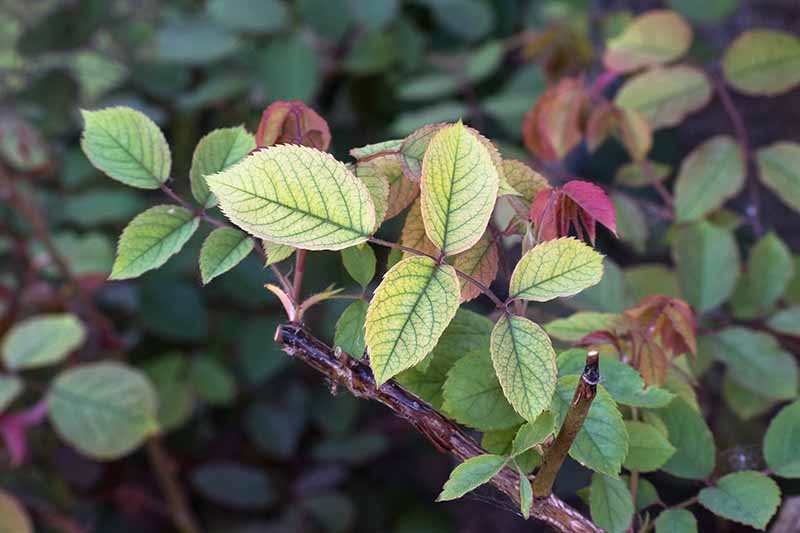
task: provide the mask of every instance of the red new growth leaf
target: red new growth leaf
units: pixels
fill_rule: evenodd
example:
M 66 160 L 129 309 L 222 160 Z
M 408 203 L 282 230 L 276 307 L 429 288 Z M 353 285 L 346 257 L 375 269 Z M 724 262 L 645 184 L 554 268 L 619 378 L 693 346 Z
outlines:
M 258 148 L 279 144 L 295 144 L 307 146 L 326 151 L 330 147 L 331 135 L 327 122 L 311 108 L 301 101 L 295 100 L 291 101 L 278 101 L 271 104 L 264 111 L 256 135 L 256 143 Z
M 580 238 L 586 233 L 593 245 L 596 235 L 596 222 L 602 224 L 616 235 L 616 221 L 614 207 L 607 195 L 600 187 L 585 181 L 573 180 L 558 188 L 545 189 L 539 192 L 531 204 L 530 216 L 537 229 L 537 240 L 541 242 L 568 235 L 570 227 L 574 227 Z

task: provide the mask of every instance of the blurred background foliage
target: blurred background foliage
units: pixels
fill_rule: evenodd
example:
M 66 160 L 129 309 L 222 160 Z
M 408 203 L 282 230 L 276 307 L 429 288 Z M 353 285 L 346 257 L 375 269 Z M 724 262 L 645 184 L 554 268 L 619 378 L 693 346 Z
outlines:
M 681 0 L 630 2 L 610 0 L 184 0 L 0 0 L 0 157 L 11 170 L 28 177 L 25 187 L 46 213 L 58 249 L 116 326 L 114 339 L 94 340 L 84 352 L 87 359 L 124 358 L 150 375 L 161 397 L 160 417 L 172 465 L 179 471 L 204 531 L 242 533 L 340 531 L 415 533 L 535 530 L 489 491 L 444 506 L 432 503 L 452 464 L 385 410 L 328 389 L 315 373 L 291 362 L 271 341 L 283 312 L 262 287 L 272 276 L 253 256 L 203 290 L 195 258 L 206 231 L 194 236 L 184 253 L 137 281 L 105 284 L 119 231 L 130 218 L 161 199 L 159 191 L 143 194 L 106 179 L 91 167 L 78 146 L 79 109 L 124 104 L 144 111 L 166 131 L 174 156 L 172 187 L 186 194 L 191 153 L 202 134 L 216 127 L 244 124 L 253 132 L 264 107 L 274 100 L 302 99 L 312 105 L 331 125 L 334 155 L 346 161 L 348 148 L 406 135 L 425 123 L 463 119 L 497 142 L 505 156 L 529 160 L 521 145 L 521 120 L 550 80 L 581 71 L 597 75 L 602 44 L 639 10 L 669 6 L 692 20 L 698 33 L 690 58 L 699 64 L 718 57 L 731 36 L 758 23 L 782 28 L 800 16 L 796 1 Z M 0 468 L 0 486 L 11 489 L 36 516 L 38 531 L 87 532 L 173 531 L 145 449 L 115 463 L 99 463 L 78 455 L 41 426 L 30 431 L 27 461 L 21 468 Z M 632 221 L 620 220 L 621 242 L 602 242 L 611 259 L 605 282 L 570 302 L 578 308 L 620 313 L 654 285 L 668 286 L 675 281 L 656 265 L 669 260 L 662 225 L 642 223 L 638 209 Z M 24 235 L 31 229 L 4 204 L 0 204 L 0 225 L 9 231 L 0 240 L 1 283 L 13 289 L 20 278 L 32 280 L 21 294 L 25 304 L 58 309 L 58 274 L 42 244 L 31 238 L 23 251 L 9 234 Z M 715 103 L 688 128 L 668 128 L 656 134 L 653 158 L 675 166 L 697 140 L 729 126 Z M 611 140 L 592 155 L 579 149 L 567 163 L 578 176 L 608 184 L 625 156 L 621 147 Z M 760 442 L 764 422 L 744 423 L 726 406 L 713 423 L 722 449 L 729 443 Z M 308 265 L 307 292 L 317 291 L 331 283 L 349 284 L 337 253 L 314 253 Z M 780 109 L 783 123 L 800 114 L 796 92 L 751 110 L 757 135 L 770 135 L 766 117 Z M 798 249 L 798 223 L 779 202 L 771 202 L 765 212 L 769 227 L 778 227 L 792 248 Z M 308 319 L 321 338 L 331 342 L 336 318 L 347 303 L 333 302 L 317 307 Z M 557 490 L 575 504 L 574 491 L 588 484 L 588 474 L 570 462 Z M 731 451 L 731 461 L 746 460 L 749 452 L 741 447 Z M 400 226 L 396 220 L 382 231 L 395 238 Z M 562 309 L 542 306 L 545 316 L 564 314 Z M 33 376 L 45 384 L 51 374 L 46 368 Z M 34 273 L 13 257 L 29 257 Z

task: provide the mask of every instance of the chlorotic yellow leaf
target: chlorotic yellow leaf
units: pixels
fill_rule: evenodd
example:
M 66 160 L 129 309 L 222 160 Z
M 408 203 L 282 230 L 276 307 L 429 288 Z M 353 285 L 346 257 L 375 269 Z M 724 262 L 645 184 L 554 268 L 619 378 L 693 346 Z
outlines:
M 740 191 L 745 181 L 745 162 L 740 148 L 733 138 L 725 135 L 719 135 L 708 140 L 695 149 L 682 163 L 675 185 L 675 206 L 677 222 L 683 222 L 696 220 L 721 206 Z
M 81 110 L 85 125 L 81 141 L 83 151 L 94 166 L 112 178 L 129 186 L 146 189 L 156 189 L 169 178 L 171 163 L 171 155 L 164 135 L 155 123 L 141 112 L 125 107 L 112 107 L 95 111 Z
M 118 244 L 116 256 L 109 279 L 118 280 L 138 277 L 143 273 L 161 266 L 181 249 L 198 228 L 199 220 L 188 210 L 182 207 L 173 205 L 160 205 L 151 208 L 136 216 L 123 231 Z
M 760 179 L 768 187 L 787 205 L 800 213 L 800 144 L 791 142 L 779 142 L 757 150 L 757 159 Z
M 229 128 L 217 129 L 207 134 L 200 140 L 195 149 L 190 170 L 190 179 L 192 195 L 200 204 L 207 208 L 213 207 L 218 200 L 210 193 L 205 177 L 225 169 L 239 161 L 257 147 L 254 136 L 242 126 Z
M 438 254 L 439 250 L 428 238 L 426 234 L 422 217 L 420 203 L 417 199 L 412 205 L 407 214 L 401 233 L 400 240 L 400 244 L 432 255 Z M 403 252 L 403 257 L 409 257 L 415 255 L 409 252 Z
M 244 259 L 252 250 L 254 246 L 253 240 L 243 232 L 232 228 L 218 228 L 208 235 L 202 246 L 199 261 L 202 280 L 205 285 L 216 277 L 232 269 Z
M 667 10 L 655 10 L 646 12 L 636 18 L 625 28 L 624 32 L 609 42 L 604 58 L 604 63 L 608 69 L 618 72 L 630 72 L 646 66 L 658 65 L 674 61 L 686 53 L 692 41 L 692 30 L 688 23 L 676 12 Z
M 380 225 L 386 216 L 388 208 L 390 187 L 382 168 L 386 164 L 382 164 L 380 160 L 375 160 L 357 164 L 356 170 L 356 176 L 363 182 L 370 194 L 375 208 L 376 220 L 375 230 Z
M 668 67 L 657 67 L 637 75 L 627 80 L 615 97 L 616 103 L 620 108 L 638 110 L 646 119 L 653 130 L 676 125 L 682 121 L 686 116 L 699 110 L 709 102 L 712 95 L 712 88 L 705 74 L 696 68 L 682 65 Z
M 557 380 L 556 356 L 549 338 L 542 328 L 525 317 L 504 314 L 496 324 L 491 334 L 491 352 L 493 364 L 505 396 L 520 416 L 533 423 L 541 413 L 550 406 Z
M 383 220 L 388 220 L 398 215 L 411 204 L 419 195 L 419 184 L 409 179 L 403 172 L 399 156 L 395 155 L 387 155 L 371 161 L 375 165 L 378 172 L 384 177 L 388 184 L 389 188 L 386 213 Z
M 577 239 L 570 237 L 564 237 L 539 244 L 525 254 L 517 265 L 512 275 L 510 285 L 510 295 L 514 298 L 537 301 L 548 301 L 558 297 L 570 296 L 596 284 L 601 280 L 603 274 L 602 255 Z
M 503 170 L 506 182 L 518 192 L 521 196 L 520 198 L 510 198 L 511 205 L 520 216 L 527 218 L 531 203 L 539 191 L 550 187 L 546 178 L 521 161 L 513 160 L 503 160 Z
M 800 38 L 787 32 L 764 29 L 756 29 L 742 34 L 727 49 L 723 59 L 723 72 L 727 81 L 740 92 L 751 95 L 777 95 L 788 91 L 800 84 Z
M 498 250 L 491 233 L 487 230 L 476 244 L 469 249 L 455 256 L 453 264 L 454 268 L 469 275 L 478 281 L 488 286 L 493 282 L 497 274 L 499 262 Z M 473 283 L 461 279 L 461 301 L 466 302 L 475 298 L 482 293 Z
M 376 383 L 380 385 L 398 373 L 417 364 L 435 347 L 440 336 L 457 311 L 459 303 L 459 283 L 454 269 L 448 265 L 438 265 L 431 259 L 421 255 L 402 260 L 389 270 L 376 290 L 368 308 L 365 329 L 365 338 Z
M 427 235 L 432 242 L 447 255 L 452 255 L 470 248 L 479 240 L 491 216 L 499 185 L 498 172 L 486 147 L 459 122 L 441 129 L 432 139 L 424 157 L 421 184 L 421 209 Z
M 292 145 L 277 145 L 255 152 L 225 171 L 209 176 L 207 181 L 211 190 L 218 198 L 221 209 L 232 222 L 251 234 L 271 242 L 312 250 L 338 250 L 365 242 L 376 225 L 375 209 L 368 188 L 342 164 L 328 154 L 309 147 Z

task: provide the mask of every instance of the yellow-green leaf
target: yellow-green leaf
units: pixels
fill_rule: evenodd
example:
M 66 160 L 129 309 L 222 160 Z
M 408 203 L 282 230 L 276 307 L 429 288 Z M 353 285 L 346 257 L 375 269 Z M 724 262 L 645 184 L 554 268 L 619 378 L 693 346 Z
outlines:
M 726 50 L 723 60 L 723 71 L 726 79 L 734 88 L 743 93 L 751 95 L 777 95 L 788 91 L 800 84 L 800 38 L 787 32 L 765 29 L 756 29 L 741 34 Z
M 640 112 L 654 130 L 679 124 L 686 116 L 699 110 L 709 102 L 712 94 L 712 88 L 705 74 L 696 68 L 682 65 L 668 67 L 657 67 L 637 75 L 627 80 L 615 97 L 616 104 L 625 109 L 633 109 Z
M 526 318 L 512 315 L 503 315 L 496 324 L 491 334 L 491 352 L 493 364 L 505 396 L 520 416 L 533 423 L 541 413 L 550 406 L 557 380 L 556 356 L 549 338 L 542 328 Z
M 86 329 L 78 318 L 72 314 L 49 314 L 30 317 L 15 324 L 11 328 L 3 339 L 1 352 L 4 364 L 8 369 L 13 370 L 36 368 L 58 363 L 83 344 L 86 337 Z
M 157 431 L 157 395 L 150 381 L 140 372 L 116 362 L 101 362 L 74 367 L 62 373 L 53 381 L 47 397 L 50 419 L 58 432 L 65 440 L 82 452 L 92 457 L 102 459 L 115 459 L 127 454 L 140 445 L 145 438 Z
M 517 160 L 503 160 L 503 172 L 505 177 L 505 181 L 518 192 L 521 196 L 520 198 L 509 198 L 511 205 L 520 216 L 527 218 L 531 203 L 539 191 L 550 187 L 546 178 L 527 165 Z
M 309 147 L 290 145 L 277 145 L 255 152 L 225 171 L 209 176 L 207 181 L 211 190 L 218 198 L 221 209 L 232 222 L 249 233 L 272 242 L 312 250 L 337 250 L 365 242 L 376 225 L 375 209 L 368 188 L 342 164 L 328 154 Z
M 426 233 L 431 241 L 448 256 L 471 248 L 480 238 L 491 216 L 499 185 L 498 172 L 487 149 L 480 140 L 459 122 L 441 129 L 430 142 L 424 157 L 421 184 L 421 207 Z
M 454 268 L 469 275 L 488 287 L 494 280 L 498 270 L 499 259 L 497 246 L 488 229 L 476 244 L 469 249 L 455 256 L 453 264 Z M 482 293 L 473 283 L 461 279 L 461 301 L 466 302 L 475 298 Z
M 242 126 L 214 130 L 203 137 L 196 146 L 193 156 L 190 171 L 190 180 L 192 194 L 196 200 L 206 208 L 213 207 L 217 202 L 216 198 L 212 195 L 205 180 L 206 176 L 222 171 L 244 158 L 248 153 L 256 148 L 255 138 Z
M 620 35 L 610 41 L 604 56 L 604 62 L 607 68 L 619 72 L 630 72 L 646 66 L 658 65 L 674 61 L 686 53 L 692 41 L 692 30 L 688 23 L 676 12 L 667 10 L 652 10 L 644 13 L 633 20 Z
M 282 261 L 290 257 L 294 252 L 296 248 L 286 245 L 273 243 L 268 241 L 262 241 L 263 247 L 266 257 L 265 267 Z
M 199 261 L 203 284 L 207 284 L 216 277 L 228 271 L 236 266 L 252 251 L 254 244 L 253 239 L 241 231 L 231 228 L 217 228 L 205 240 L 201 249 Z
M 136 277 L 147 271 L 160 267 L 171 257 L 178 252 L 195 232 L 200 220 L 185 208 L 173 205 L 159 205 L 145 211 L 133 219 L 123 231 L 118 244 L 116 257 L 109 279 L 118 280 Z
M 505 457 L 489 454 L 486 454 L 470 458 L 459 465 L 453 470 L 436 501 L 447 501 L 459 498 L 483 484 L 488 482 L 503 469 L 507 461 Z
M 756 151 L 760 180 L 768 187 L 787 205 L 800 213 L 800 144 L 792 142 L 779 142 L 763 148 Z
M 163 134 L 156 124 L 143 113 L 127 107 L 111 107 L 96 111 L 81 110 L 85 125 L 81 141 L 83 151 L 94 166 L 112 178 L 130 186 L 146 189 L 156 189 L 170 177 L 171 157 L 169 147 Z
M 682 222 L 696 220 L 721 206 L 740 191 L 745 181 L 745 164 L 741 149 L 734 139 L 726 135 L 718 135 L 706 141 L 694 150 L 682 163 L 675 186 L 675 206 L 677 221 Z
M 510 285 L 510 295 L 514 298 L 537 301 L 548 301 L 558 297 L 570 296 L 598 283 L 603 275 L 602 256 L 587 245 L 570 236 L 540 243 L 525 254 L 517 265 L 512 275 Z
M 455 270 L 448 265 L 438 265 L 430 258 L 419 256 L 402 260 L 389 270 L 375 292 L 368 309 L 365 330 L 365 337 L 376 382 L 379 386 L 398 373 L 417 364 L 435 347 L 440 336 L 458 309 L 460 292 Z

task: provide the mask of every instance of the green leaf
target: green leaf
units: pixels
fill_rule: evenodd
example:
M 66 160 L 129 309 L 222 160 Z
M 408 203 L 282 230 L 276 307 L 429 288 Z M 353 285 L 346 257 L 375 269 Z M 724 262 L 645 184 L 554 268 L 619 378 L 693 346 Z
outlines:
M 741 149 L 734 139 L 725 135 L 718 135 L 703 143 L 685 158 L 680 168 L 675 187 L 675 206 L 677 221 L 682 222 L 697 220 L 720 207 L 729 199 L 739 193 L 745 183 L 745 164 Z
M 128 454 L 136 448 L 149 436 L 157 431 L 157 395 L 149 380 L 140 372 L 116 362 L 103 362 L 76 366 L 59 374 L 52 383 L 47 397 L 50 419 L 59 434 L 70 444 L 86 455 L 100 460 L 113 460 Z
M 100 225 L 117 223 L 126 221 L 146 207 L 147 203 L 145 199 L 135 191 L 96 187 L 63 198 L 63 215 L 65 220 L 73 223 L 83 228 L 93 229 Z
M 160 62 L 181 65 L 202 65 L 214 62 L 230 56 L 239 48 L 240 43 L 233 33 L 208 18 L 200 16 L 185 16 L 174 18 L 159 28 L 156 38 L 157 58 Z
M 364 336 L 364 328 L 368 306 L 367 302 L 362 300 L 354 300 L 344 311 L 337 321 L 335 329 L 334 344 L 353 357 L 360 359 L 363 355 L 366 347 Z
M 626 187 L 639 188 L 648 187 L 657 182 L 662 182 L 672 174 L 672 168 L 671 166 L 653 161 L 646 161 L 644 162 L 633 162 L 627 163 L 619 167 L 614 178 L 615 183 Z M 642 167 L 649 164 L 651 172 L 647 172 Z
M 191 189 L 193 197 L 205 208 L 213 207 L 217 202 L 216 198 L 210 193 L 205 177 L 224 170 L 244 158 L 248 153 L 256 148 L 255 138 L 242 126 L 234 127 L 214 130 L 203 137 L 197 145 L 194 151 L 190 172 Z
M 452 471 L 448 480 L 445 484 L 442 491 L 436 501 L 448 501 L 460 498 L 467 493 L 488 482 L 498 473 L 502 470 L 506 463 L 506 458 L 498 455 L 486 454 L 467 459 Z
M 768 467 L 777 475 L 787 478 L 800 478 L 800 456 L 797 452 L 800 447 L 800 401 L 796 401 L 785 407 L 774 417 L 770 423 L 764 439 L 764 454 Z
M 630 244 L 635 251 L 639 254 L 643 254 L 646 252 L 649 230 L 646 216 L 640 204 L 629 195 L 618 192 L 612 192 L 610 196 L 615 209 L 617 230 L 621 240 Z
M 655 522 L 655 533 L 697 533 L 698 529 L 697 522 L 693 514 L 689 511 L 685 509 L 668 509 L 661 512 Z
M 283 35 L 279 38 L 272 39 L 267 46 L 259 51 L 255 68 L 257 79 L 265 90 L 269 99 L 274 101 L 295 99 L 303 101 L 312 101 L 319 85 L 321 74 L 320 57 L 302 33 L 297 31 L 288 35 Z M 317 13 L 314 18 L 321 20 L 325 18 Z M 323 5 L 336 5 L 327 0 Z M 291 68 L 286 67 L 291 64 Z
M 796 305 L 791 307 L 784 309 L 773 315 L 766 322 L 768 327 L 775 332 L 796 337 L 800 337 L 800 305 Z
M 193 359 L 190 371 L 190 379 L 195 390 L 199 397 L 209 404 L 214 405 L 229 405 L 236 399 L 236 380 L 230 371 L 213 357 L 204 355 Z
M 86 337 L 86 329 L 78 318 L 72 314 L 50 314 L 31 317 L 16 323 L 8 332 L 2 342 L 2 355 L 3 361 L 9 370 L 18 370 L 43 367 L 61 362 L 72 352 L 82 345 Z
M 4 490 L 0 490 L 0 531 L 7 533 L 34 533 L 33 524 L 29 515 L 22 504 L 17 498 L 10 493 Z
M 769 398 L 749 388 L 743 386 L 733 378 L 729 368 L 723 376 L 722 387 L 722 396 L 725 402 L 728 406 L 740 419 L 745 421 L 764 414 L 781 401 Z
M 567 317 L 554 320 L 544 325 L 545 331 L 553 338 L 566 342 L 574 342 L 578 341 L 590 333 L 601 330 L 614 330 L 619 324 L 621 320 L 621 316 L 617 314 L 592 312 L 578 312 Z
M 603 275 L 602 255 L 594 251 L 591 247 L 572 237 L 565 237 L 538 244 L 521 258 L 512 275 L 509 290 L 511 297 L 542 302 L 573 295 L 598 283 Z
M 143 368 L 144 371 L 153 384 L 158 395 L 158 424 L 162 432 L 173 430 L 184 424 L 191 416 L 194 405 L 194 395 L 188 380 L 188 360 L 182 353 L 169 353 L 148 361 Z
M 438 265 L 430 258 L 418 256 L 402 260 L 389 270 L 375 292 L 367 313 L 365 337 L 376 382 L 379 386 L 396 374 L 419 363 L 433 348 L 458 309 L 460 292 L 459 283 L 454 269 L 448 265 Z
M 268 508 L 276 498 L 275 490 L 269 479 L 261 468 L 250 467 L 230 462 L 215 463 L 205 464 L 193 470 L 191 476 L 192 485 L 202 494 L 209 499 L 234 508 L 255 511 L 262 510 Z
M 240 263 L 253 250 L 254 242 L 247 234 L 232 228 L 217 228 L 207 237 L 202 246 L 199 260 L 202 280 L 205 285 L 216 277 L 230 270 Z
M 800 144 L 786 141 L 776 143 L 757 150 L 756 154 L 760 181 L 769 188 L 787 205 L 796 211 L 800 213 Z
M 458 422 L 484 432 L 514 427 L 520 424 L 522 420 L 505 398 L 499 382 L 492 366 L 492 362 L 488 350 L 476 350 L 460 358 L 450 369 L 443 387 L 443 400 L 442 411 Z
M 556 357 L 549 338 L 542 328 L 526 318 L 513 315 L 503 315 L 494 326 L 491 337 L 491 354 L 493 365 L 505 396 L 517 412 L 526 420 L 532 422 L 536 420 L 543 411 L 549 407 L 556 387 L 557 374 Z
M 125 107 L 111 107 L 96 111 L 81 110 L 85 124 L 81 141 L 83 151 L 94 166 L 112 178 L 127 185 L 144 189 L 156 189 L 169 178 L 171 163 L 171 154 L 164 135 L 155 123 L 141 112 Z
M 499 185 L 499 175 L 488 150 L 474 134 L 459 122 L 439 130 L 431 141 L 425 153 L 422 170 L 421 187 L 421 208 L 426 232 L 430 240 L 447 255 L 452 255 L 470 248 L 478 241 L 485 230 L 493 209 Z
M 208 14 L 223 26 L 235 31 L 262 33 L 269 33 L 278 31 L 285 27 L 290 21 L 289 11 L 286 5 L 278 0 L 211 0 L 207 5 Z
M 620 469 L 628 451 L 628 435 L 621 415 L 616 404 L 604 387 L 598 385 L 597 392 L 584 422 L 569 451 L 571 457 L 588 468 L 615 478 L 619 476 Z M 560 427 L 563 423 L 571 404 L 580 376 L 570 375 L 559 379 L 552 406 L 557 421 L 555 426 Z
M 715 463 L 715 446 L 712 434 L 702 416 L 682 398 L 675 398 L 667 407 L 657 411 L 659 416 L 667 427 L 669 442 L 677 449 L 663 467 L 663 470 L 677 477 L 689 479 L 705 479 L 712 474 Z
M 397 0 L 386 0 L 379 2 L 375 2 L 371 0 L 348 0 L 349 6 L 353 17 L 369 29 L 374 31 L 381 29 L 394 19 L 400 7 L 400 2 Z
M 118 244 L 116 257 L 109 280 L 118 280 L 134 278 L 148 271 L 162 266 L 169 258 L 178 253 L 198 228 L 199 220 L 187 209 L 173 205 L 160 205 L 151 208 L 136 216 L 123 231 Z
M 671 456 L 675 453 L 675 449 L 664 436 L 654 427 L 646 423 L 635 421 L 624 421 L 629 435 L 629 447 L 628 454 L 623 465 L 629 470 L 637 470 L 643 472 L 650 472 L 661 468 Z
M 527 451 L 543 441 L 554 432 L 555 419 L 551 412 L 545 411 L 533 422 L 527 422 L 522 425 L 514 438 L 511 452 L 513 456 L 517 456 Z
M 517 471 L 519 475 L 520 495 L 520 511 L 526 520 L 530 518 L 530 512 L 533 502 L 532 484 L 521 468 L 517 465 Z
M 800 84 L 800 39 L 787 32 L 765 29 L 754 29 L 740 35 L 726 50 L 722 62 L 723 72 L 727 81 L 737 90 L 747 95 L 775 95 L 785 93 Z
M 717 359 L 727 364 L 733 378 L 742 386 L 768 398 L 779 399 L 794 399 L 798 393 L 798 372 L 797 363 L 792 354 L 783 350 L 778 341 L 771 335 L 742 327 L 727 327 L 716 335 L 718 343 L 715 355 Z
M 601 356 L 600 367 L 600 382 L 617 403 L 634 407 L 656 408 L 667 406 L 675 395 L 660 387 L 652 386 L 645 388 L 644 380 L 637 370 L 613 357 L 609 356 Z M 586 349 L 572 349 L 561 353 L 558 358 L 559 376 L 581 375 L 585 365 Z
M 709 311 L 719 306 L 732 294 L 739 276 L 740 266 L 739 252 L 735 240 L 730 232 L 703 221 L 680 228 L 677 232 L 673 245 L 673 254 L 677 269 L 677 274 L 680 288 L 688 303 L 701 313 Z
M 442 407 L 443 396 L 443 388 L 448 373 L 456 361 L 472 351 L 489 352 L 490 336 L 494 324 L 486 317 L 465 309 L 460 308 L 440 338 L 434 349 L 420 364 L 398 375 L 398 381 L 403 385 L 438 409 Z
M 312 250 L 337 250 L 363 243 L 376 225 L 375 211 L 368 189 L 347 168 L 328 154 L 308 147 L 292 145 L 277 145 L 255 152 L 236 165 L 206 178 L 210 188 L 219 200 L 221 209 L 232 222 L 249 233 L 272 242 Z
M 720 23 L 736 11 L 739 6 L 739 0 L 712 0 L 700 3 L 695 0 L 668 0 L 667 4 L 674 9 L 696 22 L 707 24 Z
M 628 79 L 616 94 L 615 103 L 625 109 L 633 109 L 643 114 L 653 129 L 675 126 L 683 121 L 685 117 L 701 109 L 711 100 L 712 88 L 705 74 L 699 69 L 683 65 L 678 66 L 653 68 Z
M 262 241 L 263 246 L 266 257 L 265 267 L 275 264 L 288 258 L 294 253 L 295 248 L 287 245 L 277 244 L 266 241 Z
M 751 319 L 763 316 L 768 313 L 784 293 L 794 273 L 794 266 L 791 252 L 784 242 L 774 233 L 770 232 L 760 238 L 750 250 L 747 263 L 747 268 L 740 279 L 731 300 L 734 317 L 742 319 Z
M 604 57 L 604 63 L 608 69 L 622 73 L 634 71 L 642 67 L 658 65 L 672 62 L 687 53 L 692 40 L 692 29 L 682 17 L 673 11 L 665 10 L 648 11 L 637 17 L 627 26 L 623 32 L 608 43 Z
M 622 269 L 608 257 L 604 257 L 602 278 L 599 283 L 566 300 L 564 303 L 576 309 L 617 313 L 621 313 L 627 309 L 634 306 L 637 302 L 633 297 L 631 289 L 628 285 Z
M 373 250 L 367 243 L 361 245 L 344 249 L 341 251 L 342 259 L 345 268 L 352 278 L 364 288 L 366 288 L 375 275 L 376 263 L 376 258 Z
M 759 529 L 764 530 L 780 504 L 781 494 L 778 485 L 771 479 L 765 475 L 754 471 L 742 471 L 726 475 L 716 481 L 715 486 L 704 488 L 698 495 L 699 503 L 718 516 Z
M 677 298 L 681 298 L 680 290 L 678 285 L 677 276 L 673 270 L 663 265 L 642 263 L 626 269 L 624 273 L 625 278 L 631 290 L 634 302 L 638 302 L 647 296 L 660 294 Z
M 593 521 L 609 533 L 624 533 L 630 525 L 633 518 L 634 510 L 631 494 L 626 485 L 622 480 L 604 475 L 596 472 L 592 476 L 590 498 L 590 510 Z
M 0 414 L 2 414 L 5 410 L 19 395 L 22 391 L 24 387 L 23 381 L 19 377 L 12 375 L 0 374 Z

